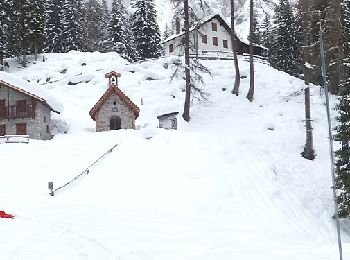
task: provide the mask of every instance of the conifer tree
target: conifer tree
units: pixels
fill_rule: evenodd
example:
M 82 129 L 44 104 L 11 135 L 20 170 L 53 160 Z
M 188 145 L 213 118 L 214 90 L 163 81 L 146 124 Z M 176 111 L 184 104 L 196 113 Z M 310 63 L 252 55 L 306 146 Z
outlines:
M 136 10 L 132 17 L 133 22 L 132 29 L 135 41 L 135 45 L 138 52 L 142 60 L 150 58 L 157 58 L 161 56 L 162 50 L 160 43 L 161 41 L 160 36 L 159 27 L 156 20 L 156 11 L 155 6 L 153 0 L 136 0 L 134 7 Z
M 5 58 L 9 56 L 8 43 L 8 30 L 10 21 L 9 16 L 10 16 L 9 1 L 5 0 L 0 2 L 0 70 L 3 70 L 4 61 L 4 57 Z
M 293 16 L 292 9 L 288 0 L 280 0 L 279 4 L 275 11 L 275 21 L 276 31 L 275 29 L 276 34 L 274 50 L 275 52 L 276 64 L 272 64 L 278 69 L 284 71 L 288 73 L 293 74 L 294 65 L 293 52 L 295 50 L 294 45 L 294 32 L 292 26 L 294 22 L 294 18 Z
M 132 60 L 129 54 L 131 52 L 128 39 L 127 37 L 129 33 L 128 34 L 127 22 L 126 11 L 120 0 L 113 0 L 112 5 L 112 9 L 110 23 L 108 28 L 107 45 L 107 51 L 114 51 L 118 53 L 123 57 L 129 60 Z
M 102 22 L 103 12 L 101 4 L 96 0 L 89 0 L 85 3 L 84 14 L 84 22 L 85 34 L 86 38 L 85 41 L 87 49 L 87 51 L 92 51 L 101 50 L 100 45 L 104 36 L 103 34 L 104 32 L 102 25 Z
M 63 52 L 67 52 L 72 50 L 83 51 L 86 49 L 84 45 L 84 32 L 82 28 L 82 5 L 81 0 L 64 0 L 63 5 L 63 9 L 62 26 L 63 24 L 62 38 Z
M 64 52 L 64 47 L 63 40 L 62 36 L 64 27 L 63 24 L 64 9 L 63 8 L 64 4 L 64 0 L 46 0 L 45 9 L 45 28 L 44 32 L 45 36 L 45 52 L 58 52 L 56 53 Z
M 338 190 L 337 204 L 338 202 L 338 213 L 340 218 L 346 218 L 350 216 L 350 139 L 350 81 L 350 16 L 350 1 L 344 0 L 342 4 L 341 21 L 343 30 L 344 48 L 344 57 L 343 61 L 346 78 L 345 76 L 341 83 L 340 88 L 341 94 L 337 108 L 339 115 L 337 118 L 339 124 L 336 128 L 335 140 L 341 142 L 341 148 L 335 152 L 336 158 L 335 168 L 336 180 L 336 187 Z
M 108 9 L 106 0 L 102 0 L 101 8 L 102 12 L 102 14 L 100 18 L 100 22 L 101 32 L 102 35 L 100 40 L 99 41 L 98 51 L 104 51 L 106 50 L 106 46 L 108 35 L 108 29 L 110 22 L 110 13 Z M 129 25 L 129 31 L 131 31 Z
M 42 49 L 45 40 L 44 33 L 44 2 L 41 0 L 36 1 L 26 1 L 26 6 L 22 6 L 21 14 L 24 20 L 24 33 L 23 37 L 25 52 L 34 53 L 36 61 L 38 52 Z

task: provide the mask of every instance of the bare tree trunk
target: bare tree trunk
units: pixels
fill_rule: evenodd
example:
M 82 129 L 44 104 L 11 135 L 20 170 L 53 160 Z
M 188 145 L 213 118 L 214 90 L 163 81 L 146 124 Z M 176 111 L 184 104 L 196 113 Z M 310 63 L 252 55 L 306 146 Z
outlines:
M 235 74 L 235 78 L 234 87 L 231 93 L 236 95 L 237 97 L 239 94 L 240 78 L 240 74 L 238 61 L 237 52 L 237 46 L 235 34 L 235 13 L 234 9 L 235 5 L 234 4 L 234 0 L 231 0 L 231 39 L 232 49 L 234 57 Z
M 250 43 L 249 47 L 250 53 L 250 86 L 249 91 L 247 95 L 247 99 L 251 102 L 253 101 L 254 95 L 254 68 L 253 49 L 253 44 L 252 39 L 254 38 L 253 35 L 254 19 L 253 14 L 254 16 L 253 0 L 250 0 Z
M 305 83 L 307 86 L 304 91 L 305 97 L 305 111 L 306 131 L 306 143 L 303 150 L 302 155 L 305 159 L 311 160 L 315 159 L 315 152 L 313 148 L 313 136 L 311 122 L 311 112 L 310 91 L 309 85 L 310 77 L 310 71 L 308 68 L 304 67 L 304 75 Z
M 189 46 L 189 9 L 188 0 L 184 0 L 184 12 L 185 18 L 184 16 L 185 37 L 185 63 L 186 89 L 186 95 L 185 99 L 183 117 L 185 121 L 189 122 L 190 120 L 190 107 L 191 89 L 190 68 Z
M 34 44 L 34 49 L 35 61 L 37 61 L 38 53 L 37 43 L 35 39 Z

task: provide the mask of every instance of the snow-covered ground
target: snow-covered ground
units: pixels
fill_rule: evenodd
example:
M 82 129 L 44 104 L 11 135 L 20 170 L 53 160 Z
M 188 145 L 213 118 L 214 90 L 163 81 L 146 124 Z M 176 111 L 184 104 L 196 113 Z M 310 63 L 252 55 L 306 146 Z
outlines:
M 191 111 L 192 121 L 187 125 L 179 115 L 179 131 L 168 131 L 157 128 L 157 115 L 174 111 L 182 112 L 184 97 L 184 81 L 179 79 L 169 82 L 172 71 L 170 58 L 130 65 L 116 54 L 82 53 L 72 52 L 68 54 L 46 54 L 46 62 L 38 62 L 25 69 L 16 68 L 12 62 L 10 72 L 14 75 L 38 84 L 64 105 L 62 114 L 54 116 L 59 125 L 67 125 L 67 134 L 59 133 L 50 141 L 31 140 L 29 144 L 0 144 L 0 209 L 15 215 L 15 219 L 0 219 L 0 259 L 44 259 L 193 260 L 249 260 L 331 260 L 338 258 L 335 227 L 332 218 L 333 209 L 329 168 L 327 127 L 323 99 L 317 87 L 312 87 L 312 112 L 316 158 L 313 162 L 300 157 L 305 140 L 303 82 L 260 63 L 256 63 L 256 94 L 253 104 L 245 98 L 249 84 L 249 64 L 242 56 L 240 62 L 242 74 L 248 77 L 242 80 L 240 96 L 230 94 L 234 78 L 232 61 L 203 61 L 212 72 L 213 78 L 205 74 L 205 90 L 209 95 L 209 102 L 194 102 Z M 119 86 L 141 110 L 136 130 L 124 130 L 98 133 L 94 132 L 95 123 L 87 113 L 108 87 L 104 74 L 112 70 L 120 72 Z M 58 192 L 54 198 L 48 195 L 47 183 L 52 180 L 56 188 L 73 178 L 115 144 L 120 145 L 79 181 Z M 349 236 L 343 231 L 345 259 L 350 257 Z

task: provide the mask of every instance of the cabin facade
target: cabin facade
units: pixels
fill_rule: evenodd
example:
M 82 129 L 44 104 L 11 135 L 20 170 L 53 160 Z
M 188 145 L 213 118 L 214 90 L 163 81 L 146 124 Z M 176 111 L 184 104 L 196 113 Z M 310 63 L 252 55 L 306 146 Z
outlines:
M 18 79 L 19 84 L 17 87 L 6 80 L 9 77 L 1 77 L 4 73 L 0 74 L 0 136 L 11 135 L 29 135 L 29 138 L 43 140 L 47 140 L 52 138 L 51 129 L 51 112 L 60 113 L 55 110 L 47 103 L 45 99 L 27 91 L 25 87 L 29 84 Z M 21 82 L 23 82 L 23 88 L 21 88 Z
M 126 129 L 135 129 L 135 121 L 139 115 L 139 108 L 118 88 L 117 84 L 117 80 L 120 74 L 115 72 L 107 73 L 105 78 L 109 78 L 109 87 L 104 94 L 90 111 L 89 113 L 91 117 L 96 123 L 96 130 L 97 132 L 113 130 Z
M 196 25 L 198 26 L 190 28 L 190 41 L 192 46 L 190 49 L 190 55 L 194 56 L 198 53 L 198 57 L 209 57 L 211 56 L 220 58 L 233 57 L 231 36 L 230 35 L 230 28 L 220 15 L 215 15 Z M 176 34 L 163 41 L 165 56 L 174 55 L 184 55 L 184 50 L 183 44 L 184 38 L 184 34 L 181 30 L 177 20 L 176 30 Z M 237 53 L 241 55 L 245 53 L 249 53 L 249 44 L 242 42 L 235 34 L 235 41 L 237 45 Z M 254 46 L 254 55 L 262 55 L 264 50 L 261 46 Z

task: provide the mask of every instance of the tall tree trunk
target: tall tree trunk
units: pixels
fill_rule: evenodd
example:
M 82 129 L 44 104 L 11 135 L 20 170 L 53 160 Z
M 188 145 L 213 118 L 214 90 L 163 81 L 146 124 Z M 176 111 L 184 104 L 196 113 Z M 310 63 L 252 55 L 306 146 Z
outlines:
M 185 18 L 184 16 L 185 37 L 185 66 L 186 87 L 186 93 L 184 107 L 183 117 L 185 121 L 189 122 L 190 120 L 190 107 L 191 89 L 190 68 L 189 46 L 189 9 L 188 0 L 184 0 L 184 12 Z
M 254 95 L 254 70 L 253 45 L 252 38 L 253 40 L 253 36 L 254 30 L 253 32 L 254 26 L 254 13 L 253 0 L 250 0 L 250 43 L 249 47 L 250 53 L 250 86 L 249 91 L 247 95 L 247 99 L 251 102 L 253 101 Z
M 306 131 L 306 143 L 303 150 L 302 155 L 305 159 L 311 160 L 315 159 L 315 152 L 313 146 L 313 136 L 311 122 L 311 111 L 310 92 L 309 83 L 311 74 L 310 70 L 304 66 L 304 77 L 305 83 L 307 86 L 304 91 L 305 97 L 305 111 Z
M 235 34 L 235 13 L 234 9 L 235 5 L 234 4 L 234 0 L 231 0 L 231 41 L 233 54 L 234 58 L 235 74 L 235 78 L 234 87 L 231 93 L 236 95 L 237 97 L 239 94 L 240 78 L 240 74 L 237 53 L 237 44 Z
M 37 61 L 38 53 L 37 42 L 38 41 L 34 40 L 34 49 L 35 61 Z

